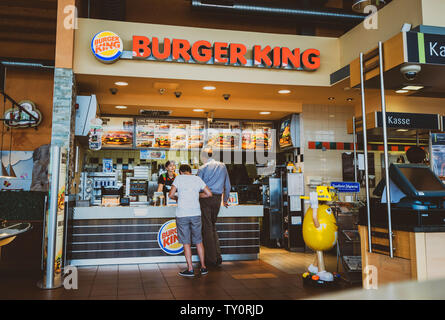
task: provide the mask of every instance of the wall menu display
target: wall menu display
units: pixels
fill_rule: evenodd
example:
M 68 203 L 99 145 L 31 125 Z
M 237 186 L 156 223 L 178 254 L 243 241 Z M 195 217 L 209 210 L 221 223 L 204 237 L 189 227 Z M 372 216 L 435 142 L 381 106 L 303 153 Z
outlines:
M 155 149 L 188 150 L 196 150 L 207 146 L 217 150 L 229 150 L 233 151 L 250 150 L 272 150 L 275 138 L 272 122 L 252 121 L 227 121 L 218 120 L 206 125 L 205 120 L 175 119 L 131 118 L 115 117 L 102 118 L 103 124 L 102 144 L 104 148 L 135 148 L 144 150 Z
M 291 132 L 291 117 L 287 119 L 283 120 L 280 125 L 279 138 L 279 143 L 281 148 L 291 147 L 292 145 Z
M 241 129 L 239 121 L 215 121 L 210 124 L 207 130 L 207 146 L 211 147 L 216 150 L 241 150 Z
M 136 120 L 136 148 L 157 148 L 174 149 L 178 150 L 187 149 L 202 148 L 204 140 L 204 124 L 202 120 L 177 120 L 155 119 L 146 119 L 142 118 Z
M 242 150 L 271 150 L 273 145 L 272 125 L 267 123 L 257 122 L 242 122 Z
M 133 138 L 134 122 L 133 118 L 113 117 L 102 118 L 103 123 L 102 144 L 102 148 L 133 148 Z

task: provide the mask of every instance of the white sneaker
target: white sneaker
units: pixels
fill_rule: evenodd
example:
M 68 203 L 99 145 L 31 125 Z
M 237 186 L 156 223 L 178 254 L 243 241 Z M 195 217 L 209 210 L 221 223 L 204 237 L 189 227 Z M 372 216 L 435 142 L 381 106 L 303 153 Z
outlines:
M 312 264 L 308 267 L 308 271 L 311 273 L 317 274 L 318 272 L 318 267 L 317 267 Z
M 316 274 L 319 276 L 320 280 L 328 282 L 330 282 L 334 281 L 334 278 L 332 273 L 326 271 L 322 271 Z

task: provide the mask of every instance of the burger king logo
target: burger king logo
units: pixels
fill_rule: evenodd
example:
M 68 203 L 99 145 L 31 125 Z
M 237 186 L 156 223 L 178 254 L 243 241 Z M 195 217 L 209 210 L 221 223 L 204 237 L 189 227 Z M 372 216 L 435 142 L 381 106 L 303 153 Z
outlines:
M 168 254 L 173 255 L 179 254 L 183 252 L 183 245 L 178 242 L 177 229 L 175 220 L 170 220 L 163 224 L 159 230 L 158 235 L 158 242 L 159 246 L 164 252 Z
M 122 40 L 116 33 L 109 31 L 101 31 L 94 36 L 91 42 L 91 49 L 95 57 L 102 62 L 107 63 L 111 63 L 117 60 L 122 55 L 123 51 L 123 44 Z

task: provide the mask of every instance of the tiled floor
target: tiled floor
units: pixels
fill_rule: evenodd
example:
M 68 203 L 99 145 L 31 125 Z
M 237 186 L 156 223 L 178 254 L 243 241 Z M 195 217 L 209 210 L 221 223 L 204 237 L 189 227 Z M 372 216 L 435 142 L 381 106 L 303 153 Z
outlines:
M 181 299 L 217 300 L 224 299 L 230 300 L 249 299 L 273 299 L 283 300 L 307 298 L 326 293 L 326 289 L 321 289 L 304 287 L 298 273 L 304 272 L 307 261 L 312 262 L 313 256 L 308 254 L 290 253 L 276 249 L 264 249 L 258 261 L 223 262 L 222 266 L 212 270 L 205 276 L 198 275 L 194 278 L 182 278 L 177 273 L 185 268 L 185 264 L 155 264 L 119 265 L 84 267 L 79 267 L 79 283 L 78 290 L 66 290 L 62 288 L 54 290 L 41 290 L 36 287 L 35 283 L 40 275 L 27 273 L 26 265 L 19 268 L 8 268 L 4 266 L 0 269 L 0 299 L 89 299 L 94 300 L 105 299 L 109 300 L 142 299 L 158 300 Z M 337 290 L 345 289 L 341 285 Z

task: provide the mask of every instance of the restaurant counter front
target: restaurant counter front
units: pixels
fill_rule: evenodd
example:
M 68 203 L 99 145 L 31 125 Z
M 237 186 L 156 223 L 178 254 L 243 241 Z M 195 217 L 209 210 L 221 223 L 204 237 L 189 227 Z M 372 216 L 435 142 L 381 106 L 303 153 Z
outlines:
M 182 247 L 177 242 L 175 219 L 176 206 L 129 206 L 127 207 L 75 207 L 73 216 L 68 244 L 68 252 L 69 264 L 77 266 L 88 265 L 147 263 L 176 262 L 184 262 Z M 226 208 L 221 207 L 216 226 L 219 238 L 223 260 L 251 260 L 258 259 L 260 238 L 260 224 L 259 220 L 263 214 L 263 205 L 238 205 Z M 193 245 L 193 261 L 199 261 Z

